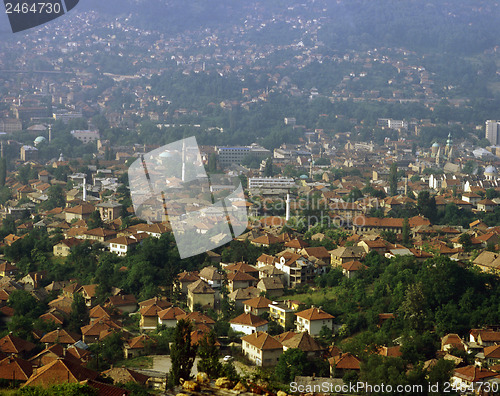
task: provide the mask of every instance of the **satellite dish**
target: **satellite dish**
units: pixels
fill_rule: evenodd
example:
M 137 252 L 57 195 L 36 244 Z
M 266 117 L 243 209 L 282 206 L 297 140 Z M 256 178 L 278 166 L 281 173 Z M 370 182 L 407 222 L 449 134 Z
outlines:
M 281 257 L 280 258 L 280 264 L 283 265 L 285 264 L 286 260 L 283 256 Z

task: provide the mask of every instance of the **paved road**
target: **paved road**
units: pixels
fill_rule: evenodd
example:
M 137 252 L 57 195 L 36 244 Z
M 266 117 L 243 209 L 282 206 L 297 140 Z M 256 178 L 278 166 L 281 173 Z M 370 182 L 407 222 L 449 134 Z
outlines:
M 136 370 L 148 375 L 159 374 L 163 375 L 169 372 L 171 368 L 171 360 L 170 356 L 166 355 L 152 355 L 153 361 L 153 367 L 150 369 L 136 369 Z M 237 372 L 241 375 L 248 376 L 251 372 L 255 370 L 256 367 L 248 366 L 238 361 L 233 361 Z M 201 358 L 197 357 L 194 362 L 191 374 L 195 377 L 198 372 L 197 369 L 197 365 L 200 359 Z

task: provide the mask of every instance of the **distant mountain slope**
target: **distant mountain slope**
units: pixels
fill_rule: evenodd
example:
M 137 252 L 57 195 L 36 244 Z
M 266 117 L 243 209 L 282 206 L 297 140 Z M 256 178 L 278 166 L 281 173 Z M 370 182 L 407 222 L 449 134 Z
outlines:
M 470 53 L 479 52 L 499 44 L 500 32 L 500 9 L 498 3 L 490 0 L 432 0 L 425 2 L 418 0 L 306 0 L 293 1 L 275 0 L 271 1 L 243 0 L 86 0 L 79 6 L 82 10 L 91 9 L 113 16 L 130 15 L 130 21 L 138 27 L 158 30 L 170 34 L 177 34 L 186 31 L 209 27 L 216 27 L 223 30 L 239 24 L 248 17 L 265 20 L 274 16 L 283 17 L 321 18 L 323 27 L 319 37 L 326 45 L 344 49 L 366 47 L 399 46 L 414 50 L 447 51 L 455 53 Z M 290 32 L 294 29 L 290 23 Z

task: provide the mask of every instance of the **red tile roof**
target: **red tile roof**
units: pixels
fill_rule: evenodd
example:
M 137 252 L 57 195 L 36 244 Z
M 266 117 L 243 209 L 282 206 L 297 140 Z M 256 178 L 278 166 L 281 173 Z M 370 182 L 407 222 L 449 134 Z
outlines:
M 306 310 L 296 313 L 295 314 L 296 316 L 301 317 L 310 321 L 319 320 L 335 319 L 333 318 L 335 317 L 331 315 L 320 309 L 313 307 Z
M 346 353 L 330 358 L 329 361 L 330 365 L 335 367 L 336 369 L 343 370 L 360 370 L 361 360 L 356 357 L 350 353 Z
M 22 381 L 26 381 L 31 376 L 33 372 L 33 368 L 32 364 L 28 361 L 15 357 L 9 356 L 0 361 L 0 379 L 13 380 Z
M 492 377 L 498 375 L 495 372 L 482 368 L 472 365 L 464 367 L 458 368 L 454 370 L 454 376 L 455 376 L 469 382 L 474 382 L 481 381 L 486 378 Z
M 25 385 L 28 386 L 37 386 L 48 387 L 55 384 L 66 383 L 74 383 L 90 379 L 94 379 L 100 376 L 98 372 L 88 369 L 67 359 L 58 359 L 38 369 L 37 373 L 31 376 Z
M 0 351 L 9 354 L 18 354 L 24 352 L 28 352 L 35 348 L 35 346 L 33 343 L 24 340 L 11 334 L 9 334 L 0 339 Z
M 266 325 L 269 322 L 266 320 L 261 318 L 250 313 L 244 313 L 229 321 L 229 323 L 233 324 L 250 326 L 254 327 L 258 327 Z
M 240 339 L 261 350 L 282 350 L 282 344 L 277 340 L 273 337 L 267 333 L 259 331 L 243 337 Z
M 260 296 L 244 301 L 243 300 L 243 305 L 246 305 L 252 308 L 259 309 L 266 308 L 273 302 L 265 297 Z

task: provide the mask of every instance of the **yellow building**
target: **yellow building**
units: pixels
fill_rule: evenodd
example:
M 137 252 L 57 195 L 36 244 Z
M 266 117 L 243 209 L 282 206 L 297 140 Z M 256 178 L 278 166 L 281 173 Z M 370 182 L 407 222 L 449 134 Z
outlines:
M 215 291 L 204 281 L 201 279 L 193 283 L 188 286 L 188 292 L 187 301 L 189 309 L 193 312 L 195 309 L 193 308 L 197 305 L 204 307 L 214 308 L 215 302 Z

